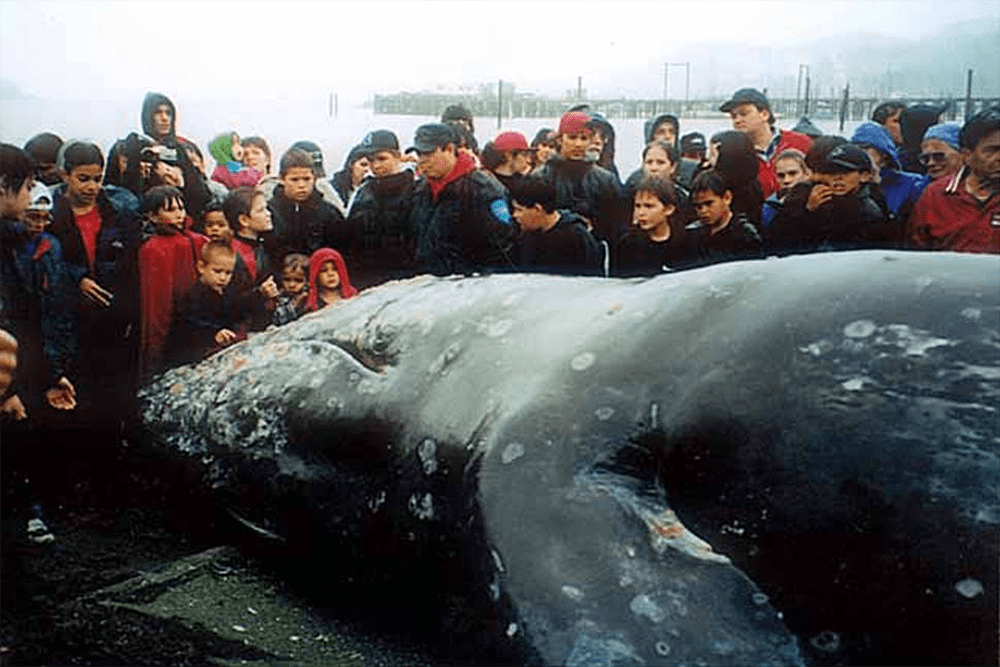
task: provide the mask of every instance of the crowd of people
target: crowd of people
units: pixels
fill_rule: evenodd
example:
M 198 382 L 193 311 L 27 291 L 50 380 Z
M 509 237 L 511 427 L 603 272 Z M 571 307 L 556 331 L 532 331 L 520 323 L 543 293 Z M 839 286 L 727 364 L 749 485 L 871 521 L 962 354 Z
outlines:
M 555 128 L 540 128 L 532 140 L 517 131 L 503 131 L 479 148 L 472 116 L 461 105 L 447 108 L 440 122 L 421 125 L 406 151 L 392 129 L 370 131 L 347 155 L 342 169 L 327 179 L 322 151 L 314 141 L 300 140 L 274 161 L 267 140 L 224 131 L 207 143 L 208 166 L 200 146 L 178 134 L 176 107 L 164 94 L 147 94 L 141 113 L 142 132 L 132 132 L 108 149 L 43 132 L 20 147 L 0 143 L 0 215 L 2 219 L 2 328 L 17 338 L 17 374 L 0 398 L 0 412 L 6 419 L 78 409 L 102 425 L 120 425 L 142 382 L 172 366 L 197 361 L 255 332 L 287 323 L 385 282 L 421 274 L 532 272 L 618 277 L 649 276 L 735 260 L 837 250 L 884 248 L 1000 253 L 1000 108 L 967 117 L 963 125 L 939 123 L 942 107 L 886 102 L 850 138 L 778 128 L 767 97 L 758 90 L 744 87 L 719 108 L 732 119 L 733 129 L 707 137 L 697 132 L 681 133 L 681 119 L 666 113 L 646 123 L 641 163 L 622 180 L 615 162 L 615 131 L 611 122 L 585 104 L 566 111 Z

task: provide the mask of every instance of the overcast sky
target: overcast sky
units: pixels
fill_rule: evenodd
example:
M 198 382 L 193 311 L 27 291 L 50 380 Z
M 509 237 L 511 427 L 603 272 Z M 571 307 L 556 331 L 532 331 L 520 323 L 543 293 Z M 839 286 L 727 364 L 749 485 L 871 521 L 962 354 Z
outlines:
M 481 2 L 350 2 L 180 1 L 52 2 L 0 0 L 0 76 L 30 95 L 56 99 L 134 99 L 150 88 L 192 99 L 264 99 L 278 96 L 310 98 L 335 90 L 346 100 L 365 98 L 372 93 L 474 84 L 501 79 L 516 82 L 519 89 L 553 94 L 574 87 L 579 74 L 591 92 L 611 96 L 645 86 L 658 92 L 664 61 L 689 58 L 692 46 L 713 39 L 790 47 L 813 39 L 860 31 L 918 38 L 944 23 L 976 18 L 1000 26 L 1000 1 L 921 0 L 750 2 Z

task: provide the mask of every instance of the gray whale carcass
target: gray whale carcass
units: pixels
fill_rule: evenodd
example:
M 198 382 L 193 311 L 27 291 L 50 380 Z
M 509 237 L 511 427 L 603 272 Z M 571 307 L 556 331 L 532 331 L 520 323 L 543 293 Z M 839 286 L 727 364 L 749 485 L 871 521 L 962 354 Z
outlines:
M 466 279 L 422 277 L 381 287 L 226 350 L 198 365 L 170 370 L 141 393 L 145 447 L 196 462 L 206 484 L 247 523 L 308 547 L 331 568 L 389 586 L 418 586 L 421 596 L 398 603 L 440 615 L 443 639 L 469 638 L 491 662 L 614 664 L 993 663 L 997 658 L 997 528 L 1000 521 L 1000 260 L 989 256 L 868 251 L 728 264 L 642 281 L 509 275 Z

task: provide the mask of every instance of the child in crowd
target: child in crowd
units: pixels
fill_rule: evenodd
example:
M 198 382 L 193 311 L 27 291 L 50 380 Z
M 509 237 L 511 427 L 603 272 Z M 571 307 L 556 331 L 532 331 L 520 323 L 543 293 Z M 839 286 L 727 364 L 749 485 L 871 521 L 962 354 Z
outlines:
M 306 303 L 306 311 L 310 312 L 320 309 L 344 299 L 350 299 L 358 293 L 351 284 L 343 257 L 336 250 L 329 248 L 319 248 L 309 259 L 309 292 Z
M 209 152 L 218 163 L 211 178 L 216 181 L 231 189 L 244 186 L 254 187 L 264 175 L 255 168 L 242 165 L 244 150 L 237 132 L 227 132 L 216 136 L 209 144 Z
M 525 177 L 512 185 L 511 193 L 513 209 L 512 216 L 518 223 L 521 231 L 513 246 L 514 263 L 519 271 L 572 275 L 606 275 L 605 256 L 604 248 L 590 232 L 585 221 L 579 214 L 566 210 L 555 209 L 556 193 L 554 185 L 535 177 Z
M 213 199 L 206 206 L 198 222 L 199 231 L 211 240 L 220 240 L 231 241 L 233 236 L 223 210 L 221 201 Z
M 244 137 L 240 143 L 243 149 L 243 161 L 247 167 L 257 170 L 264 176 L 270 175 L 271 169 L 271 151 L 267 141 L 262 137 L 258 136 Z
M 198 280 L 179 301 L 178 314 L 171 335 L 169 358 L 172 365 L 196 362 L 233 343 L 246 338 L 246 327 L 249 317 L 245 302 L 231 284 L 238 255 L 227 241 L 210 241 L 204 245 L 197 263 Z
M 646 145 L 642 153 L 642 166 L 630 175 L 623 188 L 630 211 L 633 210 L 634 200 L 637 184 L 646 177 L 658 177 L 671 182 L 676 197 L 677 219 L 686 223 L 694 221 L 697 217 L 690 203 L 690 194 L 688 190 L 676 182 L 679 154 L 675 145 L 668 141 L 657 139 Z M 666 123 L 661 127 L 671 127 L 670 123 Z
M 68 376 L 68 369 L 76 353 L 75 320 L 70 298 L 72 288 L 62 260 L 61 247 L 57 239 L 45 231 L 50 222 L 53 199 L 47 186 L 37 181 L 30 191 L 30 198 L 20 224 L 4 221 L 5 251 L 3 257 L 4 317 L 11 321 L 19 339 L 18 372 L 14 390 L 0 411 L 11 414 L 17 419 L 26 418 L 29 410 L 33 411 L 45 404 L 57 409 L 70 410 L 76 407 L 76 391 Z
M 783 202 L 794 186 L 810 179 L 811 173 L 806 163 L 804 154 L 796 149 L 787 149 L 775 158 L 775 173 L 779 186 L 779 190 L 768 197 L 764 202 L 761 218 L 761 232 L 766 235 L 771 227 L 775 217 Z
M 309 269 L 309 257 L 296 253 L 292 253 L 284 257 L 281 273 L 281 290 L 278 296 L 272 320 L 273 324 L 278 326 L 286 324 L 299 318 L 305 311 L 305 304 L 309 294 L 307 276 Z
M 619 243 L 611 274 L 619 277 L 654 276 L 664 272 L 680 270 L 695 264 L 694 250 L 680 214 L 679 203 L 676 187 L 670 180 L 657 175 L 646 175 L 635 185 L 632 224 Z
M 232 191 L 223 202 L 223 212 L 233 234 L 232 247 L 238 255 L 233 279 L 234 289 L 248 301 L 252 316 L 251 328 L 256 331 L 265 328 L 270 321 L 278 291 L 272 273 L 271 255 L 265 247 L 264 236 L 272 231 L 273 227 L 270 213 L 263 194 L 250 187 L 241 187 Z
M 155 186 L 144 194 L 140 210 L 152 224 L 154 233 L 140 247 L 141 325 L 141 353 L 140 362 L 141 376 L 146 380 L 162 368 L 163 354 L 174 313 L 174 304 L 193 284 L 196 276 L 195 269 L 202 247 L 207 241 L 206 237 L 187 230 L 187 217 L 181 191 L 172 186 Z
M 866 180 L 871 177 L 872 163 L 864 150 L 853 144 L 843 143 L 832 148 L 821 160 L 814 155 L 815 143 L 806 160 L 814 165 L 811 183 L 793 188 L 775 219 L 769 241 L 779 253 L 809 252 L 858 249 L 878 247 L 894 247 L 901 241 L 901 230 L 896 222 L 891 221 L 888 210 L 877 191 Z
M 699 220 L 685 228 L 692 235 L 693 253 L 699 263 L 704 265 L 727 261 L 743 260 L 763 257 L 763 244 L 758 230 L 749 220 L 744 212 L 734 212 L 732 207 L 734 198 L 732 190 L 721 174 L 713 170 L 703 173 L 696 177 L 692 185 L 692 203 Z
M 309 255 L 322 247 L 348 248 L 352 246 L 353 235 L 349 233 L 350 228 L 335 207 L 323 199 L 316 187 L 316 171 L 312 156 L 300 149 L 288 149 L 282 157 L 280 163 L 280 184 L 275 189 L 269 204 L 274 223 L 274 241 L 280 256 L 293 252 Z
M 337 193 L 343 203 L 343 208 L 338 208 L 345 219 L 349 218 L 352 212 L 354 202 L 362 182 L 371 175 L 369 157 L 369 149 L 359 144 L 351 149 L 345 159 L 343 168 L 331 177 L 330 184 Z

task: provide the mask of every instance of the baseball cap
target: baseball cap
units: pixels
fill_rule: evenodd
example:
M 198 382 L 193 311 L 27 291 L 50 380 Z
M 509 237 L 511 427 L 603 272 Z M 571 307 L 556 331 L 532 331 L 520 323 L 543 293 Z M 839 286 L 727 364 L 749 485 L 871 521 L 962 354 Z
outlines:
M 704 135 L 698 132 L 693 132 L 683 136 L 680 142 L 681 152 L 690 152 L 707 150 L 707 145 Z
M 323 166 L 323 156 L 320 147 L 314 142 L 306 140 L 302 140 L 294 143 L 290 148 L 299 149 L 309 154 L 313 161 L 316 177 L 321 178 L 325 176 L 325 172 Z
M 866 152 L 858 146 L 853 144 L 841 144 L 834 148 L 827 156 L 818 170 L 822 173 L 840 173 L 846 171 L 868 171 L 872 169 L 872 164 Z
M 367 133 L 361 143 L 361 147 L 370 156 L 377 152 L 384 151 L 398 151 L 400 147 L 397 136 L 391 130 L 381 129 Z
M 576 133 L 586 131 L 591 131 L 589 125 L 591 118 L 588 114 L 581 111 L 572 111 L 564 114 L 560 119 L 558 134 L 565 134 Z
M 430 123 L 418 127 L 415 133 L 414 140 L 414 145 L 407 149 L 407 153 L 414 151 L 421 153 L 427 153 L 443 147 L 450 143 L 458 145 L 459 139 L 453 127 L 447 124 L 441 123 Z
M 741 88 L 734 93 L 731 99 L 726 102 L 719 107 L 720 111 L 727 113 L 737 106 L 744 104 L 753 104 L 760 107 L 770 109 L 769 103 L 765 95 L 756 89 L 752 88 Z
M 40 211 L 52 211 L 53 198 L 48 187 L 40 182 L 35 182 L 29 194 L 30 198 L 27 210 Z
M 531 149 L 528 144 L 526 138 L 522 133 L 515 131 L 506 131 L 497 135 L 493 142 L 493 148 L 498 151 L 519 150 L 527 151 Z

